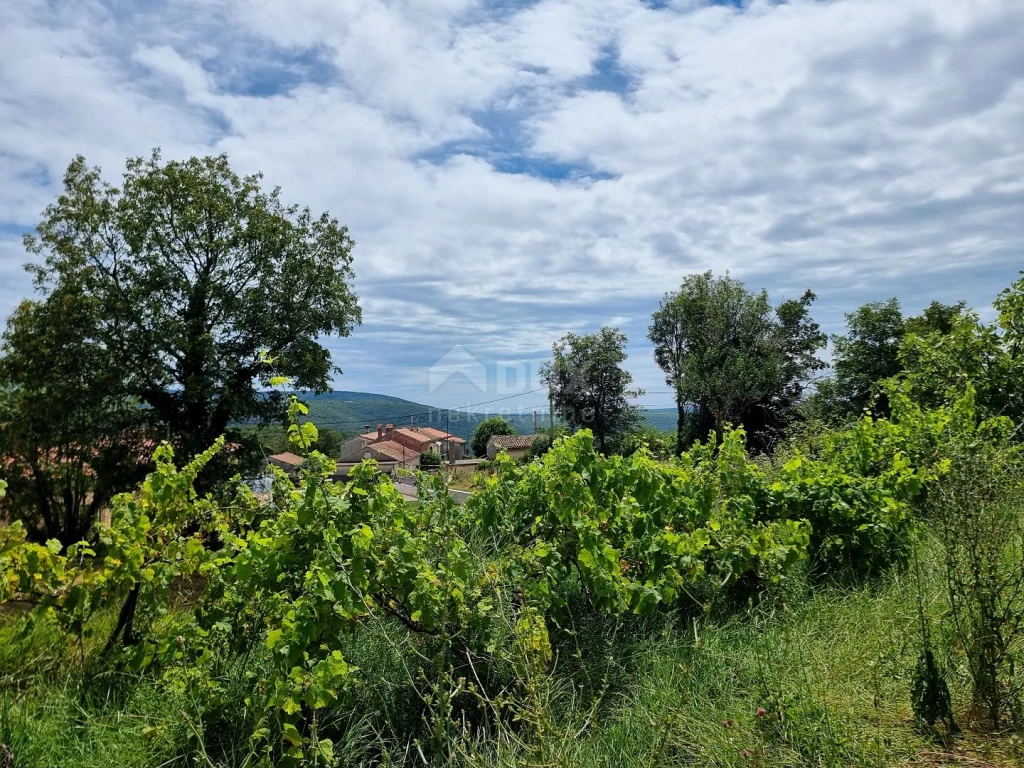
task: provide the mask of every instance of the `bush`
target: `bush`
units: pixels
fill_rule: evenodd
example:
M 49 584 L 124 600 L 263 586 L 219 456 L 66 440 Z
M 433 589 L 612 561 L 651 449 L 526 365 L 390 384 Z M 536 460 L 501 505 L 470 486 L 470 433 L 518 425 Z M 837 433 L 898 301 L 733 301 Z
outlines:
M 922 477 L 899 452 L 889 455 L 885 441 L 892 429 L 892 423 L 864 418 L 851 428 L 826 438 L 819 457 L 811 457 L 797 452 L 778 469 L 768 489 L 763 515 L 768 519 L 784 518 L 806 520 L 811 526 L 812 569 L 820 574 L 847 571 L 857 575 L 869 575 L 906 560 L 916 533 L 916 521 L 911 504 L 922 490 Z
M 551 448 L 551 440 L 549 436 L 541 434 L 535 437 L 525 455 L 526 460 L 531 460 L 542 456 Z
M 578 574 L 589 602 L 604 611 L 645 613 L 694 601 L 694 594 L 711 601 L 724 587 L 778 580 L 805 555 L 809 528 L 798 520 L 757 521 L 757 497 L 763 496 L 764 478 L 759 468 L 745 456 L 743 431 L 729 431 L 717 451 L 714 442 L 698 445 L 675 464 L 658 463 L 643 453 L 628 458 L 600 455 L 588 430 L 557 441 L 541 461 L 521 466 L 508 459 L 498 462 L 498 472 L 463 508 L 471 524 L 479 527 L 496 546 L 521 553 L 522 582 L 531 597 L 559 615 Z
M 664 432 L 647 425 L 641 425 L 622 439 L 622 454 L 628 456 L 642 449 L 646 449 L 655 459 L 668 460 L 676 454 L 677 436 L 676 432 Z
M 441 458 L 438 454 L 431 452 L 424 452 L 419 459 L 419 465 L 421 469 L 434 469 L 440 467 L 442 462 Z
M 179 471 L 167 446 L 157 451 L 157 468 L 137 496 L 122 495 L 115 501 L 110 528 L 100 532 L 101 550 L 28 543 L 20 526 L 0 527 L 0 603 L 13 597 L 38 604 L 33 617 L 50 618 L 83 649 L 89 633 L 110 628 L 99 616 L 118 617 L 109 645 L 123 664 L 159 670 L 168 684 L 216 708 L 224 702 L 219 675 L 251 658 L 258 661 L 245 701 L 254 744 L 276 758 L 328 762 L 333 747 L 323 731 L 326 709 L 345 706 L 362 676 L 351 655 L 368 627 L 432 669 L 409 680 L 438 751 L 459 718 L 489 718 L 493 701 L 516 689 L 534 697 L 555 655 L 547 632 L 570 627 L 579 605 L 588 617 L 621 623 L 625 613 L 648 614 L 680 608 L 701 612 L 787 583 L 807 558 L 822 566 L 839 563 L 869 574 L 900 558 L 913 527 L 907 498 L 920 481 L 901 454 L 899 425 L 866 420 L 850 432 L 825 439 L 817 456 L 794 457 L 778 470 L 748 457 L 743 430 L 727 430 L 668 462 L 658 462 L 643 450 L 629 457 L 600 455 L 588 430 L 560 439 L 538 460 L 523 465 L 499 456 L 493 477 L 461 507 L 455 505 L 441 477 L 419 476 L 419 504 L 410 504 L 368 461 L 353 470 L 347 483 L 330 483 L 335 461 L 309 448 L 317 431 L 311 423 L 291 424 L 288 440 L 307 456 L 298 483 L 274 469 L 271 500 L 263 505 L 245 487 L 224 507 L 196 495 L 191 484 L 220 444 Z M 166 621 L 173 583 L 191 577 L 205 589 L 200 600 Z M 477 681 L 470 691 L 453 682 L 461 677 Z M 464 694 L 441 692 L 442 679 Z M 293 419 L 305 411 L 293 401 Z

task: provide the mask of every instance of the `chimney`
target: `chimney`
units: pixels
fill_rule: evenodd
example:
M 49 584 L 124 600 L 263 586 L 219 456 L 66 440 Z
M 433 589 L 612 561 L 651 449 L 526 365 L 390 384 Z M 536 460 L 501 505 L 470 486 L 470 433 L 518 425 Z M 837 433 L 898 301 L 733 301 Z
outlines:
M 381 424 L 377 424 L 377 435 L 378 439 L 382 437 L 383 435 L 383 429 Z
M 386 429 L 386 433 L 389 434 L 394 430 L 394 425 L 392 424 L 387 424 Z
M 369 434 L 370 432 L 370 427 L 369 425 L 365 425 L 364 428 L 364 434 Z

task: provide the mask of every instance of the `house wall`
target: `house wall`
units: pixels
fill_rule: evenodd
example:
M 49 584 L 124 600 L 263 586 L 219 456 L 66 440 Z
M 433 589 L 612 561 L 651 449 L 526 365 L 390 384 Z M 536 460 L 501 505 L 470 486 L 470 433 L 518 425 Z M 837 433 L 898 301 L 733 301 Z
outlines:
M 339 456 L 336 458 L 344 458 L 362 450 L 367 441 L 358 435 L 342 443 L 339 448 Z
M 497 447 L 492 443 L 487 446 L 487 458 L 493 461 L 499 452 L 505 453 L 514 459 L 520 459 L 525 456 L 529 449 L 507 449 L 499 451 Z

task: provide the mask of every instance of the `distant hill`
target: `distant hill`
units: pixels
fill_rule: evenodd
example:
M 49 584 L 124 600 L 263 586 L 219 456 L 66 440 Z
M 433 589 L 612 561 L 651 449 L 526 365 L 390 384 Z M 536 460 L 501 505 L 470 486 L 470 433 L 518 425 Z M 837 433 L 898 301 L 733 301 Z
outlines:
M 436 427 L 469 441 L 478 423 L 492 414 L 476 413 L 439 408 L 399 398 L 370 393 L 343 391 L 336 391 L 319 395 L 298 395 L 309 407 L 309 419 L 318 425 L 349 433 L 360 433 L 366 425 L 375 430 L 377 425 L 392 423 L 398 426 L 410 426 L 415 418 L 416 425 Z M 533 414 L 502 414 L 522 435 L 533 432 Z M 542 427 L 547 423 L 547 414 L 538 414 L 538 424 Z
M 660 431 L 667 432 L 675 432 L 677 428 L 678 411 L 674 408 L 645 409 L 645 417 L 648 424 L 652 427 Z
M 371 393 L 347 391 L 335 391 L 318 395 L 299 393 L 299 398 L 309 406 L 308 418 L 319 426 L 326 427 L 347 433 L 360 433 L 365 425 L 375 431 L 377 424 L 393 423 L 397 426 L 410 426 L 414 417 L 418 426 L 431 426 L 444 430 L 469 441 L 478 423 L 492 414 L 476 413 L 438 408 L 400 398 Z M 676 427 L 676 409 L 653 409 L 645 412 L 649 424 L 659 430 L 671 431 Z M 533 414 L 502 414 L 522 435 L 533 432 Z M 541 430 L 548 424 L 548 414 L 538 412 L 538 424 Z

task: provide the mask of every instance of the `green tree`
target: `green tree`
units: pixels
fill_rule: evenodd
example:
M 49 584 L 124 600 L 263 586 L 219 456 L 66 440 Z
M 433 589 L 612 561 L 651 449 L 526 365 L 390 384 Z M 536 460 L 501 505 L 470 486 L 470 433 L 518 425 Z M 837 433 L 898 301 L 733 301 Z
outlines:
M 343 431 L 327 428 L 318 428 L 318 435 L 317 450 L 336 460 L 340 458 L 339 452 L 341 444 L 350 436 Z
M 834 357 L 832 378 L 820 383 L 814 399 L 814 409 L 831 421 L 854 418 L 871 406 L 880 415 L 889 415 L 889 404 L 881 383 L 905 370 L 901 354 L 905 335 L 911 332 L 920 338 L 940 338 L 953 332 L 958 326 L 958 320 L 965 316 L 965 302 L 950 304 L 934 301 L 918 316 L 904 319 L 898 299 L 866 303 L 847 316 L 847 332 L 845 336 L 833 336 Z
M 939 305 L 956 310 L 936 322 L 918 323 L 916 318 L 910 320 L 899 353 L 901 371 L 900 380 L 916 403 L 925 408 L 938 408 L 961 396 L 969 383 L 974 391 L 974 401 L 981 417 L 1007 416 L 1019 424 L 1024 418 L 1024 396 L 1019 383 L 1024 380 L 1024 362 L 1018 354 L 1019 338 L 1012 318 L 1006 311 L 1011 309 L 1015 290 L 1024 290 L 1024 283 L 1019 282 L 1003 292 L 996 300 L 997 322 L 991 325 L 982 323 L 975 312 L 965 310 L 962 302 L 957 305 Z
M 963 300 L 953 304 L 947 304 L 933 300 L 920 316 L 908 318 L 905 324 L 905 332 L 910 333 L 923 334 L 935 332 L 945 335 L 952 332 L 958 319 L 966 313 L 966 304 Z
M 892 298 L 885 301 L 870 302 L 847 314 L 847 332 L 845 336 L 833 336 L 833 378 L 820 383 L 815 398 L 815 406 L 826 418 L 839 419 L 855 417 L 869 407 L 877 396 L 876 409 L 883 414 L 888 414 L 888 404 L 884 395 L 880 395 L 879 383 L 900 372 L 899 351 L 905 330 L 905 324 L 898 299 Z
M 142 411 L 122 393 L 115 371 L 107 364 L 103 350 L 88 342 L 97 322 L 94 303 L 77 290 L 58 290 L 45 302 L 24 301 L 9 319 L 0 347 L 0 473 L 11 485 L 6 505 L 10 517 L 25 521 L 28 534 L 36 540 L 55 539 L 67 545 L 84 538 L 93 522 L 115 493 L 128 490 L 143 478 L 152 448 L 140 426 Z
M 810 374 L 825 366 L 816 353 L 825 345 L 825 337 L 808 313 L 815 296 L 808 290 L 800 299 L 786 301 L 773 310 L 766 291 L 754 295 L 741 282 L 728 276 L 715 278 L 710 271 L 686 276 L 679 291 L 666 294 L 652 318 L 648 336 L 654 345 L 655 360 L 666 374 L 666 383 L 674 390 L 678 411 L 676 451 L 681 451 L 712 428 L 720 433 L 728 423 L 745 425 L 751 443 L 763 442 L 769 432 L 778 430 L 785 422 L 793 406 L 800 400 Z
M 475 429 L 470 442 L 473 455 L 477 457 L 485 457 L 487 453 L 487 443 L 492 436 L 503 435 L 516 435 L 516 429 L 505 419 L 501 416 L 491 416 L 480 422 Z
M 35 237 L 26 237 L 26 248 L 42 262 L 30 268 L 47 304 L 62 294 L 77 292 L 94 308 L 96 321 L 84 342 L 116 373 L 117 395 L 138 399 L 154 422 L 188 455 L 202 451 L 235 420 L 283 418 L 283 396 L 260 392 L 272 375 L 287 375 L 297 388 L 325 391 L 332 373 L 338 371 L 320 340 L 323 335 L 347 336 L 362 317 L 352 288 L 351 242 L 346 229 L 326 213 L 314 218 L 309 209 L 281 203 L 279 191 L 263 192 L 260 174 L 242 177 L 233 172 L 226 156 L 163 162 L 156 150 L 149 159 L 130 158 L 120 188 L 108 184 L 81 156 L 72 161 L 64 178 L 64 193 L 44 212 Z
M 630 399 L 641 396 L 644 390 L 631 390 L 632 375 L 621 366 L 627 357 L 625 349 L 627 338 L 625 334 L 614 328 L 604 327 L 597 333 L 581 335 L 569 333 L 553 345 L 553 359 L 541 368 L 541 378 L 550 389 L 555 409 L 572 431 L 587 427 L 592 430 L 602 452 L 607 452 L 610 444 L 629 431 L 642 419 L 641 409 L 628 403 Z
M 817 297 L 809 288 L 800 298 L 783 301 L 776 309 L 776 316 L 782 339 L 783 362 L 782 367 L 782 387 L 777 399 L 787 407 L 794 405 L 802 399 L 813 373 L 829 367 L 817 354 L 827 345 L 828 337 L 810 315 L 810 308 Z
M 998 324 L 1002 330 L 1005 338 L 1008 353 L 1015 359 L 1019 359 L 1024 353 L 1024 271 L 1021 271 L 1022 277 L 1001 292 L 994 303 L 995 308 L 998 314 Z

